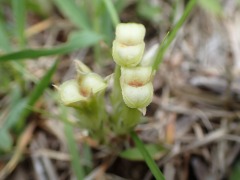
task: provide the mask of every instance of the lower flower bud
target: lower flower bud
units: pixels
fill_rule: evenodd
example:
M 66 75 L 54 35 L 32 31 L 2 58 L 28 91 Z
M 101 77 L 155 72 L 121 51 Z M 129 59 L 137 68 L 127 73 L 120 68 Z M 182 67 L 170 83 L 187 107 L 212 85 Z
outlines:
M 126 105 L 131 108 L 143 108 L 147 106 L 152 102 L 153 94 L 153 87 L 151 82 L 148 83 L 142 86 L 131 86 L 127 84 L 123 83 L 121 87 L 122 87 L 122 93 L 123 99 Z

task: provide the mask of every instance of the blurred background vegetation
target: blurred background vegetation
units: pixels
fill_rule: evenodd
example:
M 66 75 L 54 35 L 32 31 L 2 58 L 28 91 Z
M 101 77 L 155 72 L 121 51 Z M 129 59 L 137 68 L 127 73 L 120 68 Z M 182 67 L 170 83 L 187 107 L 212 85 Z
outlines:
M 81 179 L 83 172 L 87 179 L 152 179 L 152 176 L 137 149 L 133 147 L 131 140 L 126 138 L 120 149 L 121 158 L 105 147 L 98 144 L 87 136 L 87 132 L 75 127 L 75 118 L 71 110 L 62 106 L 52 85 L 57 84 L 74 77 L 75 73 L 73 60 L 78 59 L 90 66 L 94 71 L 104 76 L 110 75 L 115 70 L 111 55 L 111 48 L 114 37 L 116 18 L 112 11 L 116 10 L 121 22 L 135 22 L 144 24 L 147 31 L 145 40 L 147 51 L 151 51 L 154 45 L 161 43 L 168 32 L 172 30 L 184 12 L 186 5 L 189 1 L 179 0 L 111 0 L 90 0 L 0 0 L 0 179 Z M 239 109 L 240 96 L 239 92 L 240 56 L 240 0 L 198 0 L 186 22 L 177 33 L 176 38 L 166 51 L 163 63 L 154 81 L 155 93 L 154 102 L 149 106 L 146 121 L 137 128 L 149 151 L 164 171 L 166 179 L 236 179 L 240 179 L 239 154 L 240 150 Z

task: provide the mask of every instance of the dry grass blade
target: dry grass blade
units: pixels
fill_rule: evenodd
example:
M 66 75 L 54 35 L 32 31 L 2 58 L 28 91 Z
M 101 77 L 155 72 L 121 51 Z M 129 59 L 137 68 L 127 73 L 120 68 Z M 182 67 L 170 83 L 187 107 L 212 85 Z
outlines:
M 114 158 L 111 158 L 109 159 L 101 164 L 101 165 L 94 170 L 87 176 L 86 175 L 85 180 L 90 180 L 94 179 L 96 180 L 100 180 L 104 178 L 105 172 L 111 164 Z
M 40 32 L 45 30 L 50 27 L 51 27 L 52 23 L 53 23 L 53 19 L 49 18 L 50 19 L 47 19 L 36 24 L 32 26 L 27 29 L 26 29 L 25 33 L 26 37 L 29 37 L 27 38 L 31 37 L 36 34 L 40 33 Z
M 215 142 L 221 139 L 228 133 L 228 129 L 224 128 L 213 131 L 213 132 L 210 133 L 203 138 L 197 141 L 195 141 L 191 143 L 185 147 L 184 148 L 175 150 L 173 147 L 172 152 L 161 161 L 160 164 L 163 164 L 167 162 L 174 157 L 181 154 L 185 153 L 185 152 L 193 150 L 207 145 L 210 143 Z
M 35 157 L 48 157 L 50 159 L 65 161 L 70 161 L 70 157 L 69 154 L 61 152 L 48 149 L 40 149 L 36 151 L 33 155 Z
M 111 55 L 111 44 L 114 37 L 114 27 L 120 22 L 135 22 L 144 24 L 146 31 L 145 46 L 155 56 L 159 45 L 161 45 L 155 64 L 155 70 L 161 62 L 160 68 L 153 81 L 154 89 L 154 100 L 147 109 L 147 115 L 135 129 L 143 141 L 149 153 L 159 163 L 157 167 L 164 171 L 165 179 L 231 179 L 236 165 L 240 167 L 240 127 L 240 19 L 239 2 L 230 0 L 220 1 L 216 3 L 205 0 L 183 0 L 177 1 L 151 0 L 131 1 L 121 0 L 86 1 L 74 0 L 9 0 L 0 0 L 0 125 L 7 129 L 0 137 L 0 179 L 35 179 L 31 175 L 40 180 L 52 179 L 115 179 L 141 179 L 148 180 L 153 179 L 152 174 L 144 163 L 140 162 L 142 158 L 140 152 L 136 150 L 130 137 L 115 137 L 113 133 L 107 135 L 113 148 L 109 148 L 94 140 L 86 130 L 79 129 L 78 122 L 80 118 L 75 116 L 74 112 L 69 108 L 67 119 L 60 121 L 62 111 L 55 92 L 49 84 L 58 84 L 75 76 L 72 64 L 73 59 L 79 59 L 88 65 L 93 71 L 105 76 L 113 73 L 113 61 Z M 60 61 L 57 69 L 53 72 L 54 76 L 44 83 L 44 93 L 36 93 L 29 104 L 23 97 L 28 97 L 38 85 L 38 80 L 46 74 L 53 61 L 56 56 Z M 114 96 L 122 93 L 119 84 L 119 68 L 115 74 L 115 84 L 106 89 L 106 111 L 111 114 L 114 108 L 109 104 L 112 86 L 118 87 Z M 64 137 L 64 122 L 75 127 L 74 131 L 69 132 L 69 144 Z M 75 177 L 82 165 L 87 177 Z M 31 128 L 33 120 L 37 120 L 37 131 L 31 139 L 34 127 Z M 213 7 L 221 6 L 221 15 L 215 15 Z M 37 99 L 36 94 L 42 95 L 39 103 L 34 103 Z M 127 151 L 128 159 L 120 155 Z M 37 138 L 39 134 L 44 135 L 44 139 Z M 21 137 L 14 131 L 23 132 Z M 70 143 L 72 151 L 67 152 Z M 9 148 L 1 148 L 1 143 Z M 118 157 L 114 156 L 119 152 Z
M 29 124 L 20 137 L 17 144 L 16 149 L 11 159 L 0 171 L 0 179 L 4 179 L 14 170 L 18 163 L 26 147 L 31 140 L 34 130 L 36 126 L 35 122 L 33 122 Z

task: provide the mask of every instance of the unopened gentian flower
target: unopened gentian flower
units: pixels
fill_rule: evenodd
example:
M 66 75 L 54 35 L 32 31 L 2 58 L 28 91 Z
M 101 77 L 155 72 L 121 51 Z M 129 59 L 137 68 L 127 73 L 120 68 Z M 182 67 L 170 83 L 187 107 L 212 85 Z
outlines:
M 66 106 L 75 106 L 80 103 L 84 101 L 87 101 L 93 96 L 99 92 L 103 91 L 107 86 L 105 81 L 104 81 L 102 77 L 95 73 L 91 72 L 91 71 L 87 66 L 82 63 L 78 61 L 77 61 L 76 65 L 78 73 L 77 78 L 78 79 L 72 79 L 65 82 L 58 87 L 57 88 L 59 92 L 61 100 Z
M 59 92 L 61 101 L 64 105 L 69 106 L 74 106 L 76 103 L 87 100 L 86 99 L 86 97 L 85 97 L 81 94 L 79 90 L 79 86 L 77 80 L 73 79 L 72 79 L 65 82 L 58 87 L 57 88 Z
M 130 23 L 120 23 L 116 29 L 116 37 L 113 43 L 113 58 L 116 63 L 121 66 L 121 72 L 120 83 L 122 92 L 122 96 L 125 103 L 129 108 L 136 108 L 140 110 L 144 114 L 147 106 L 151 103 L 153 96 L 153 86 L 151 82 L 154 73 L 151 66 L 146 63 L 140 64 L 144 51 L 145 45 L 144 40 L 145 32 L 145 28 L 142 24 Z
M 83 75 L 82 75 L 78 77 L 78 80 L 79 88 L 81 95 L 86 96 L 84 97 L 88 97 L 92 94 L 95 94 L 105 89 L 107 85 L 106 84 L 102 78 L 102 77 L 95 73 L 88 73 Z
M 145 28 L 142 24 L 130 23 L 119 23 L 121 24 L 117 25 L 116 32 L 116 37 L 114 41 L 113 42 L 113 48 L 112 52 L 113 58 L 116 63 L 121 66 L 128 67 L 132 67 L 137 66 L 140 62 L 144 52 L 145 44 L 143 40 L 144 40 L 145 32 Z
M 122 91 L 123 99 L 126 105 L 131 108 L 136 108 L 140 109 L 144 108 L 149 105 L 152 101 L 153 95 L 153 87 L 151 82 L 148 83 L 143 85 L 135 84 L 122 84 Z
M 127 45 L 134 45 L 139 44 L 143 42 L 144 42 L 144 37 L 146 32 L 145 28 L 142 24 L 132 23 L 121 23 L 117 25 L 116 30 L 116 40 L 121 43 Z
M 145 67 L 139 66 L 137 67 L 129 68 L 121 67 L 121 83 L 126 83 L 134 86 L 134 84 L 137 85 L 141 86 L 151 81 L 152 79 L 152 67 Z
M 152 76 L 152 68 L 150 67 L 142 67 L 138 67 L 130 68 L 126 68 L 122 67 L 121 70 L 121 76 L 120 80 L 121 84 L 122 92 L 123 99 L 126 105 L 131 108 L 144 108 L 150 104 L 152 100 L 153 94 L 153 87 L 151 82 Z

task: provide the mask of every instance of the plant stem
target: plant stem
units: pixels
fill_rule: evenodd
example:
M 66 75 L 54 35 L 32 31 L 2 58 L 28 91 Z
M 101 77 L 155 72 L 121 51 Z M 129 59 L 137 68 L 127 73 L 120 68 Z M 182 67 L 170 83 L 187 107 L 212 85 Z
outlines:
M 159 168 L 146 149 L 143 143 L 139 138 L 135 132 L 133 130 L 130 134 L 136 145 L 139 150 L 143 156 L 147 164 L 150 169 L 156 180 L 163 180 L 165 179 Z
M 120 79 L 121 73 L 120 66 L 118 65 L 115 66 L 114 75 L 114 84 L 112 97 L 113 101 L 113 103 L 116 103 L 122 100 L 121 96 L 121 92 Z
M 117 26 L 117 23 L 118 25 L 120 21 L 116 10 L 114 6 L 112 1 L 110 0 L 103 0 L 104 4 L 105 2 L 105 6 L 106 6 L 109 13 L 111 17 L 112 21 L 115 26 Z

